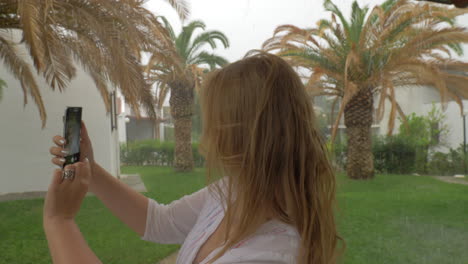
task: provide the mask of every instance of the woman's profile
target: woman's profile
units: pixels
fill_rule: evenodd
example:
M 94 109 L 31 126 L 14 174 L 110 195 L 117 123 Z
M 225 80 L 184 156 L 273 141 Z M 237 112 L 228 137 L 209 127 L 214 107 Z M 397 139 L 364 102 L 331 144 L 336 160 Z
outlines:
M 75 216 L 88 187 L 118 217 L 145 240 L 161 243 L 182 244 L 177 260 L 177 264 L 236 263 L 252 264 L 269 263 L 328 264 L 337 262 L 337 249 L 340 238 L 337 232 L 334 215 L 335 193 L 335 177 L 322 139 L 318 132 L 311 102 L 298 75 L 282 58 L 266 53 L 256 53 L 209 74 L 205 80 L 200 92 L 203 126 L 200 150 L 205 158 L 209 185 L 194 194 L 188 195 L 168 205 L 163 205 L 136 192 L 105 171 L 94 159 L 90 139 L 83 123 L 81 148 L 83 160 L 64 169 L 75 171 L 75 177 L 61 180 L 62 171 L 57 170 L 50 186 L 44 209 L 44 225 L 54 263 L 99 263 L 100 261 L 87 245 L 74 221 Z M 54 164 L 61 165 L 63 137 L 55 136 L 54 141 L 58 146 L 51 148 Z

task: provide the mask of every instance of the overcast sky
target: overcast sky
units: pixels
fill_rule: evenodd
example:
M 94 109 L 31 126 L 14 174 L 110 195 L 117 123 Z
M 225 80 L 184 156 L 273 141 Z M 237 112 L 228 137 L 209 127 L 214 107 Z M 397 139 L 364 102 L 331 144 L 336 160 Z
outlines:
M 191 8 L 191 15 L 188 21 L 195 20 L 203 20 L 207 26 L 206 30 L 220 30 L 227 36 L 231 44 L 230 48 L 226 50 L 219 47 L 216 53 L 226 57 L 230 62 L 240 59 L 251 49 L 259 49 L 264 41 L 272 36 L 273 31 L 278 25 L 287 24 L 293 24 L 300 27 L 309 27 L 314 26 L 317 21 L 322 18 L 329 18 L 330 14 L 325 12 L 323 8 L 323 0 L 193 0 L 189 1 Z M 176 32 L 180 32 L 181 24 L 174 10 L 163 0 L 149 0 L 146 7 L 156 14 L 166 16 L 174 28 Z M 334 0 L 333 2 L 338 5 L 347 17 L 349 16 L 352 0 Z M 370 6 L 382 3 L 384 0 L 358 0 L 361 6 L 366 5 Z M 468 27 L 468 15 L 466 15 L 458 22 Z M 468 58 L 465 53 L 465 62 Z M 468 54 L 468 48 L 465 48 L 466 52 Z

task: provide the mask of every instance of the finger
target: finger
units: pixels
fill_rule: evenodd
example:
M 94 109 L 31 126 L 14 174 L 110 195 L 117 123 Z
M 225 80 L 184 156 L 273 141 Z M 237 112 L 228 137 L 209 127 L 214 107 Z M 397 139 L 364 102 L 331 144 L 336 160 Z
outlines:
M 65 159 L 61 157 L 55 157 L 51 159 L 52 163 L 58 166 L 62 167 L 65 161 Z
M 81 124 L 80 143 L 80 149 L 87 150 L 90 148 L 91 144 L 88 134 L 86 126 L 83 120 L 81 120 Z M 86 158 L 86 156 L 81 156 L 80 154 L 80 160 L 78 161 L 84 161 L 84 158 Z
M 55 156 L 64 157 L 68 155 L 69 154 L 67 150 L 61 147 L 51 147 L 49 151 L 50 153 L 51 154 Z
M 50 186 L 49 185 L 49 190 L 56 190 L 62 181 L 62 170 L 60 169 L 55 169 L 53 173 L 53 175 Z
M 64 146 L 66 141 L 65 138 L 64 138 L 61 136 L 57 135 L 53 137 L 53 142 L 57 145 L 62 147 Z
M 75 181 L 77 176 L 76 171 L 76 164 L 77 163 L 73 164 L 66 165 L 63 171 L 64 174 L 67 171 L 74 171 L 74 178 L 70 179 L 66 179 L 62 177 L 63 178 L 62 185 L 65 187 L 69 186 L 73 181 Z

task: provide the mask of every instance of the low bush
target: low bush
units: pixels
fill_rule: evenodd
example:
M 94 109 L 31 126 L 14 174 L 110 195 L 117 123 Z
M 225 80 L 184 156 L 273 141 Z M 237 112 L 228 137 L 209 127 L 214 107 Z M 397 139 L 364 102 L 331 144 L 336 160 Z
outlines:
M 416 153 L 416 149 L 404 138 L 397 136 L 390 136 L 388 137 L 377 137 L 373 140 L 373 144 L 372 149 L 374 157 L 374 166 L 376 171 L 380 173 L 405 174 L 414 172 Z
M 432 175 L 447 176 L 451 176 L 457 174 L 465 174 L 465 164 L 468 164 L 465 153 L 463 151 L 463 144 L 456 149 L 450 149 L 448 153 L 440 152 L 436 152 L 432 154 L 427 165 L 428 173 Z
M 450 149 L 446 152 L 435 151 L 431 152 L 416 146 L 406 138 L 398 135 L 393 136 L 379 137 L 374 138 L 372 148 L 374 159 L 374 167 L 377 173 L 400 174 L 409 174 L 414 173 L 430 175 L 447 176 L 452 176 L 456 174 L 465 174 L 465 163 L 468 168 L 468 159 L 463 151 L 463 145 L 455 149 Z M 346 166 L 346 144 L 341 143 L 334 146 L 329 145 L 334 164 L 338 171 L 345 170 Z
M 120 156 L 122 165 L 136 165 L 140 166 L 142 165 L 165 166 L 172 166 L 174 158 L 174 153 L 175 143 L 167 141 L 161 142 L 157 140 L 143 140 L 139 141 L 130 142 L 127 144 L 122 144 L 120 148 L 121 152 Z M 194 158 L 194 163 L 196 167 L 203 167 L 204 159 L 198 151 L 198 143 L 192 143 L 192 151 Z

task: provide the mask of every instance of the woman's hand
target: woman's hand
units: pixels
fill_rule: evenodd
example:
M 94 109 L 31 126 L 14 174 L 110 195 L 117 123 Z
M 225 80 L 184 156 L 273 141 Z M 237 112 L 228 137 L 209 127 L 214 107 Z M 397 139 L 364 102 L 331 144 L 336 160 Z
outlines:
M 84 122 L 82 120 L 81 122 L 81 131 L 80 136 L 81 134 L 80 146 L 80 150 L 81 154 L 80 161 L 84 160 L 85 157 L 87 157 L 90 163 L 91 167 L 95 164 L 93 150 L 91 141 L 88 135 L 87 129 Z
M 47 239 L 53 263 L 102 263 L 97 257 L 87 244 L 74 220 L 80 208 L 82 202 L 88 190 L 89 183 L 91 178 L 91 171 L 89 159 L 84 158 L 84 160 L 70 165 L 65 166 L 64 170 L 56 169 L 53 175 L 52 181 L 49 187 L 46 197 L 43 212 L 43 226 Z
M 80 161 L 83 161 L 87 157 L 91 165 L 95 164 L 93 150 L 91 141 L 88 135 L 85 123 L 81 120 L 80 144 Z M 57 145 L 50 148 L 50 153 L 55 156 L 52 160 L 52 164 L 53 163 L 61 167 L 66 160 L 62 158 L 70 154 L 64 149 L 65 139 L 61 136 L 57 135 L 53 137 L 53 142 Z
M 44 223 L 51 222 L 65 221 L 73 220 L 78 212 L 83 199 L 87 193 L 91 177 L 91 171 L 90 164 L 87 158 L 82 161 L 66 166 L 64 170 L 58 169 L 54 171 L 53 177 L 46 196 L 43 214 L 44 219 Z M 69 178 L 64 178 L 63 173 L 75 175 Z
M 96 164 L 94 158 L 93 150 L 91 141 L 88 134 L 84 121 L 81 121 L 80 146 L 80 161 L 84 161 L 84 158 L 88 158 L 90 165 L 92 173 Z M 50 154 L 55 155 L 52 159 L 52 163 L 60 167 L 62 167 L 65 161 L 64 157 L 65 157 L 69 154 L 65 148 L 64 150 L 65 143 L 65 139 L 61 136 L 57 135 L 53 137 L 53 142 L 57 145 L 50 148 Z M 91 176 L 90 185 L 92 182 L 92 178 Z

